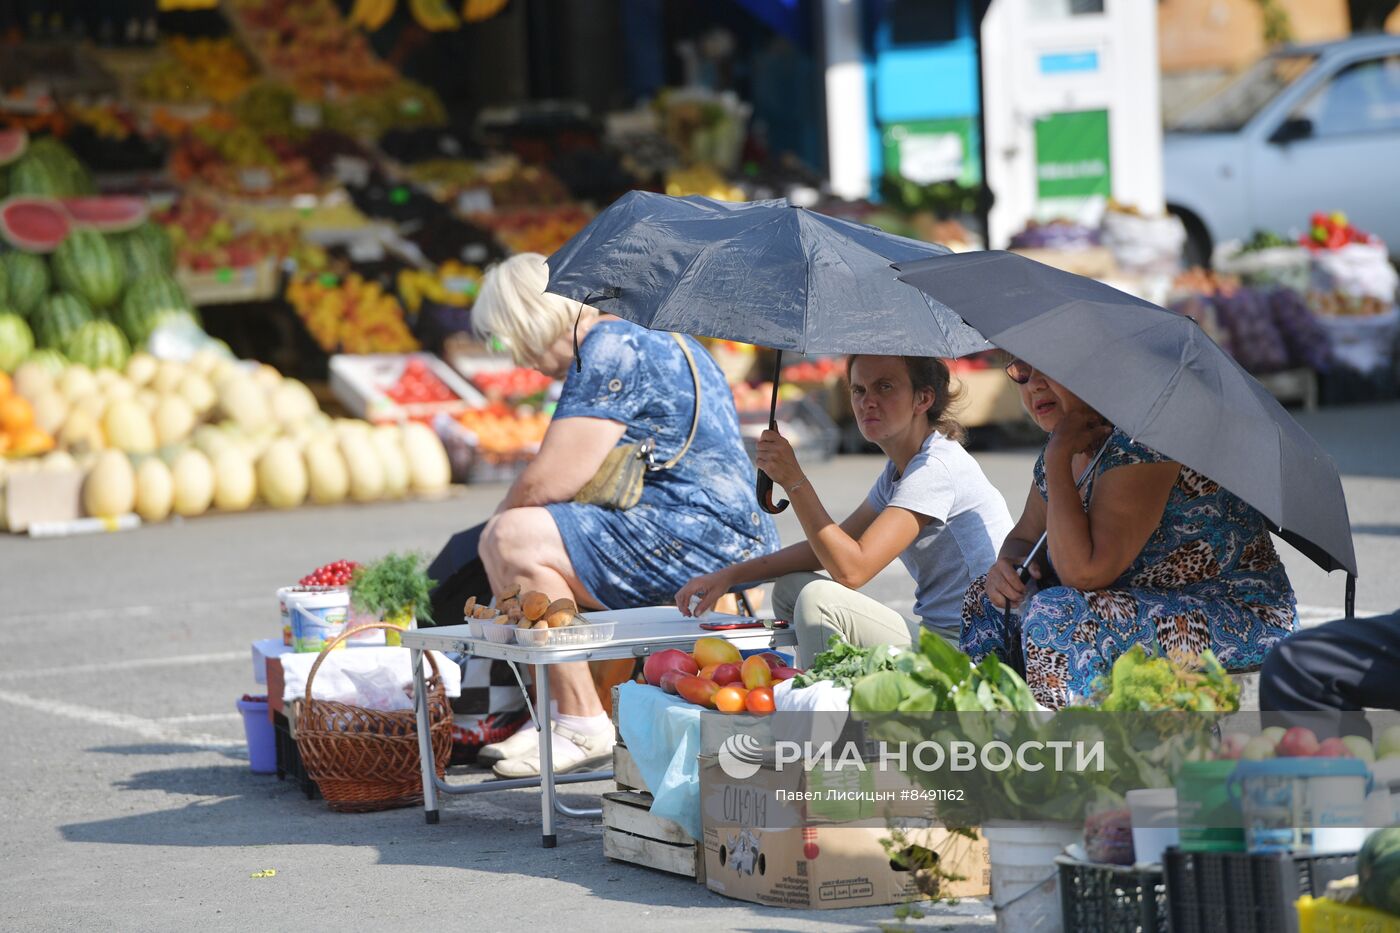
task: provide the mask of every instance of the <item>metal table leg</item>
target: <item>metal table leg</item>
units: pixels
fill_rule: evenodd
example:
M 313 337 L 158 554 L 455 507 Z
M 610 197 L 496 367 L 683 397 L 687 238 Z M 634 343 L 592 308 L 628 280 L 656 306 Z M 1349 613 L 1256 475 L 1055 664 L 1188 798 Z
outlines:
M 539 729 L 539 753 L 541 786 L 542 844 L 543 848 L 554 848 L 557 844 L 555 829 L 555 791 L 552 756 L 552 719 L 548 672 L 545 665 L 535 665 L 535 675 L 538 725 Z
M 415 706 L 423 790 L 425 821 L 430 824 L 438 824 L 440 817 L 437 800 L 437 788 L 427 692 L 423 670 L 422 650 L 410 649 L 410 661 L 413 671 L 415 690 Z

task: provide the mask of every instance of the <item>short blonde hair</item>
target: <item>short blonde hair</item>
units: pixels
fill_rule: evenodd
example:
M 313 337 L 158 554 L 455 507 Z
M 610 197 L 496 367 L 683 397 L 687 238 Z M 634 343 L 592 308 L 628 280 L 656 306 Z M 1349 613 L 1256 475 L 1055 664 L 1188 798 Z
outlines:
M 571 328 L 582 313 L 585 318 L 598 313 L 579 302 L 547 292 L 548 269 L 544 255 L 536 253 L 520 253 L 487 270 L 471 311 L 473 332 L 483 341 L 499 340 L 519 365 L 528 365 Z

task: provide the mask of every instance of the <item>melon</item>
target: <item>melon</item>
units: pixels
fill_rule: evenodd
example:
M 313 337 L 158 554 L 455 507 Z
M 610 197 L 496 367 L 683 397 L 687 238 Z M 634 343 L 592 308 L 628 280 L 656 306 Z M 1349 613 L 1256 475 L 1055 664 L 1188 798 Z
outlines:
M 311 501 L 320 504 L 342 503 L 349 491 L 349 476 L 344 460 L 332 438 L 320 437 L 308 444 L 304 452 Z
M 410 421 L 402 427 L 402 444 L 409 468 L 411 486 L 414 491 L 428 493 L 437 492 L 447 488 L 451 480 L 451 467 L 441 441 L 431 429 L 421 423 Z
M 33 402 L 46 392 L 56 390 L 58 378 L 63 372 L 61 367 L 56 371 L 42 360 L 34 358 L 36 354 L 32 353 L 13 373 L 13 387 L 15 392 Z
M 81 363 L 92 368 L 107 367 L 118 370 L 125 366 L 130 350 L 126 337 L 116 325 L 106 320 L 95 320 L 84 324 L 68 337 L 63 346 L 65 355 L 75 363 Z
M 294 425 L 304 422 L 319 411 L 319 406 L 314 395 L 305 384 L 295 379 L 288 378 L 280 380 L 279 384 L 272 391 L 270 401 L 272 413 L 277 422 L 283 425 Z
M 62 198 L 61 204 L 75 225 L 84 226 L 103 232 L 120 232 L 130 230 L 146 221 L 147 207 L 144 199 L 132 196 L 114 195 L 99 195 Z
M 213 461 L 215 480 L 214 506 L 221 510 L 238 511 L 247 509 L 256 500 L 257 486 L 253 461 L 241 449 L 231 448 L 220 453 Z
M 298 507 L 305 500 L 308 490 L 308 479 L 304 462 L 301 454 L 293 443 L 285 438 L 273 441 L 257 462 L 257 482 L 264 500 L 272 507 L 281 509 Z
M 58 388 L 70 402 L 75 402 L 84 396 L 95 394 L 98 388 L 92 372 L 85 366 L 77 364 L 68 366 L 62 373 L 58 380 Z
M 185 399 L 200 417 L 207 415 L 214 407 L 217 402 L 217 396 L 213 388 L 203 376 L 195 372 L 187 372 L 177 388 L 178 394 Z
M 70 411 L 76 413 L 86 413 L 101 423 L 107 408 L 107 398 L 101 391 L 94 391 L 70 400 Z
M 57 442 L 60 447 L 78 456 L 91 452 L 101 451 L 106 448 L 105 436 L 98 418 L 85 410 L 70 410 L 57 437 Z
M 339 446 L 346 465 L 349 481 L 349 497 L 357 503 L 375 501 L 383 496 L 385 488 L 385 479 L 382 465 L 367 434 L 348 433 L 341 436 Z
M 0 129 L 0 166 L 7 165 L 19 159 L 24 153 L 27 147 L 28 139 L 28 133 L 22 128 Z
M 54 251 L 51 263 L 55 280 L 60 288 L 80 295 L 96 308 L 111 308 L 121 296 L 125 281 L 125 272 L 119 257 L 102 234 L 92 229 L 79 228 L 72 231 Z
M 10 251 L 0 256 L 0 262 L 4 267 L 9 306 L 22 315 L 29 317 L 49 293 L 51 286 L 51 279 L 47 265 L 41 257 L 26 252 Z
M 130 453 L 144 454 L 154 452 L 158 445 L 158 437 L 150 415 L 142 405 L 133 398 L 114 401 L 108 405 L 102 419 L 103 427 L 108 445 Z
M 65 472 L 79 468 L 77 462 L 71 454 L 62 450 L 54 450 L 44 456 L 40 462 L 40 468 L 42 472 Z
M 51 378 L 55 383 L 66 371 L 71 366 L 61 352 L 55 349 L 43 348 L 37 348 L 27 358 L 25 364 L 32 364 L 34 368 L 43 370 L 49 373 Z
M 86 514 L 97 517 L 113 517 L 131 512 L 134 505 L 136 492 L 135 475 L 129 458 L 122 451 L 110 450 L 103 453 L 85 480 L 83 491 L 83 501 Z
M 172 360 L 164 360 L 159 362 L 156 372 L 149 385 L 154 391 L 163 395 L 176 392 L 187 371 L 185 366 L 180 362 Z
M 0 371 L 11 373 L 20 366 L 34 349 L 34 336 L 29 326 L 22 316 L 0 307 Z
M 232 376 L 219 387 L 219 408 L 227 418 L 242 427 L 253 428 L 269 423 L 271 416 L 266 391 L 255 379 L 244 376 Z
M 153 379 L 160 363 L 155 357 L 139 350 L 131 355 L 125 368 L 125 376 L 138 388 L 147 386 Z
M 65 423 L 69 410 L 69 403 L 55 388 L 48 388 L 32 399 L 35 425 L 50 434 L 55 436 Z
M 161 522 L 168 518 L 173 504 L 173 478 L 169 467 L 157 457 L 149 457 L 144 459 L 136 470 L 135 481 L 135 510 L 142 520 L 149 523 Z
M 47 297 L 30 317 L 38 347 L 62 350 L 68 339 L 83 325 L 95 319 L 94 313 L 87 301 L 75 294 L 57 293 Z
M 18 249 L 30 253 L 52 253 L 64 243 L 71 233 L 71 224 L 60 203 L 50 198 L 19 196 L 12 196 L 0 204 L 0 235 Z
M 392 425 L 375 427 L 371 434 L 371 443 L 380 461 L 384 477 L 384 497 L 389 498 L 397 498 L 403 496 L 408 490 L 410 483 L 409 469 L 403 450 L 398 429 Z
M 135 399 L 153 418 L 162 396 L 150 389 L 143 387 L 136 390 Z
M 157 444 L 163 447 L 183 441 L 194 430 L 197 420 L 196 412 L 185 399 L 178 395 L 168 395 L 161 398 L 155 409 L 153 420 Z
M 1379 829 L 1366 838 L 1357 857 L 1357 871 L 1360 894 L 1367 904 L 1393 915 L 1400 914 L 1400 827 L 1393 826 Z
M 187 517 L 200 515 L 207 511 L 214 495 L 215 477 L 210 461 L 199 450 L 187 449 L 180 452 L 175 459 L 171 469 L 174 489 L 173 508 L 176 514 Z

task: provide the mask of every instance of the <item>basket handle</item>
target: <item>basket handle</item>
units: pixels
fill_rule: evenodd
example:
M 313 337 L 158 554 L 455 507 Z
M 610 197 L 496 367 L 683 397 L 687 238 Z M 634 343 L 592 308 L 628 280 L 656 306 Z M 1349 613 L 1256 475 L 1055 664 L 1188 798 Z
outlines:
M 365 624 L 343 632 L 330 640 L 318 655 L 307 677 L 305 699 L 308 704 L 312 701 L 312 687 L 315 675 L 330 651 L 334 649 L 338 644 L 355 635 L 368 630 L 378 629 L 402 631 L 401 627 L 390 623 L 379 622 Z M 433 676 L 440 677 L 440 672 L 431 651 L 424 651 L 433 672 Z

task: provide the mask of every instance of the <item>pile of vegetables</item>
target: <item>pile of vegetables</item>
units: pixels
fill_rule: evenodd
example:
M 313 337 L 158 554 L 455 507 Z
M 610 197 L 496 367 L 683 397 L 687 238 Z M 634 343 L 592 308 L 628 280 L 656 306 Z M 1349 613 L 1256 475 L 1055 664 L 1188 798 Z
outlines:
M 1137 645 L 1116 660 L 1108 677 L 1099 679 L 1095 707 L 1104 712 L 1145 712 L 1164 711 L 1201 712 L 1232 712 L 1239 707 L 1239 689 L 1210 650 L 1203 651 L 1198 660 L 1183 656 L 1149 658 L 1141 645 Z
M 861 648 L 850 644 L 837 635 L 832 635 L 825 650 L 814 657 L 811 667 L 794 679 L 794 688 L 810 687 L 820 682 L 830 682 L 838 686 L 850 686 L 856 681 L 867 675 L 894 668 L 894 659 L 901 653 L 890 645 L 873 648 Z

